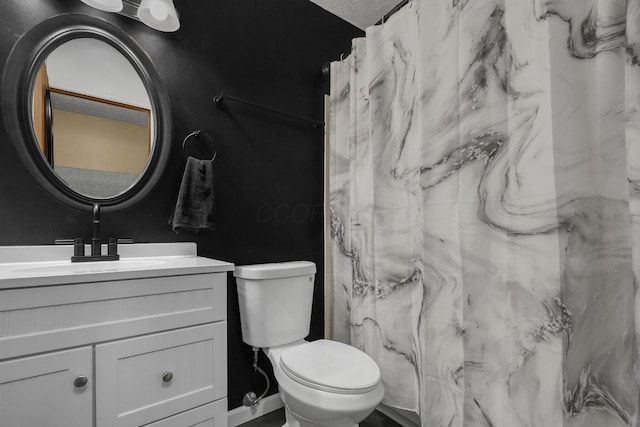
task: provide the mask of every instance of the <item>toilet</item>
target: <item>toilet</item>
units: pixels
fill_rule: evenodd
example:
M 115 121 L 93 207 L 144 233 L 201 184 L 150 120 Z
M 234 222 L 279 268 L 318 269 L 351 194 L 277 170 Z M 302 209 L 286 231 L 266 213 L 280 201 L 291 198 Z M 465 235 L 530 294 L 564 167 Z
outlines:
M 349 427 L 355 426 L 370 414 L 381 401 L 384 395 L 379 368 L 373 359 L 363 352 L 351 346 L 338 342 L 323 339 L 309 342 L 304 340 L 309 332 L 316 265 L 306 261 L 291 262 L 237 266 L 234 273 L 237 285 L 243 341 L 252 347 L 262 349 L 270 360 L 285 408 L 286 418 L 285 426 L 292 427 L 322 426 Z

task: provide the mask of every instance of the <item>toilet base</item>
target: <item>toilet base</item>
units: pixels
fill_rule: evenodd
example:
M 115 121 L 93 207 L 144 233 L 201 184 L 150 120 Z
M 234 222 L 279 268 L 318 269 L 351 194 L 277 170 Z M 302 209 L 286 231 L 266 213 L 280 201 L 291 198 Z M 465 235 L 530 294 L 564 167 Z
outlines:
M 337 424 L 329 426 L 328 425 L 315 423 L 300 416 L 292 411 L 288 407 L 285 402 L 285 411 L 286 421 L 282 427 L 347 427 L 357 427 L 360 425 L 347 422 L 345 423 L 337 422 Z

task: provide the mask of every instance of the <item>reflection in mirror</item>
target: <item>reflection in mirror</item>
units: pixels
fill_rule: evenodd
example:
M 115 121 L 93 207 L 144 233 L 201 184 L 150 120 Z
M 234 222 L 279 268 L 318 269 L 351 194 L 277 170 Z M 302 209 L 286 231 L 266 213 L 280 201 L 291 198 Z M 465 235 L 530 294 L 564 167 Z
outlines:
M 148 165 L 154 143 L 151 103 L 143 83 L 134 68 L 120 52 L 105 42 L 92 38 L 76 38 L 58 46 L 50 53 L 41 67 L 34 83 L 32 121 L 36 138 L 42 154 L 60 179 L 74 191 L 85 196 L 98 199 L 110 198 L 121 194 L 135 184 Z

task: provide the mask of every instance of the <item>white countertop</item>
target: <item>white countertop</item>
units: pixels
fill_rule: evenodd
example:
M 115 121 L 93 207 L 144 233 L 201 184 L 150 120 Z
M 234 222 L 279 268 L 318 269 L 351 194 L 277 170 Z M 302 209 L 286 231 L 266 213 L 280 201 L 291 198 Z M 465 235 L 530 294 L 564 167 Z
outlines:
M 73 246 L 8 246 L 0 247 L 0 289 L 106 281 L 223 272 L 233 271 L 234 265 L 228 262 L 197 256 L 197 249 L 195 243 L 155 243 L 151 244 L 129 244 L 119 245 L 120 261 L 71 262 L 70 258 L 73 252 Z M 102 253 L 106 253 L 105 246 Z

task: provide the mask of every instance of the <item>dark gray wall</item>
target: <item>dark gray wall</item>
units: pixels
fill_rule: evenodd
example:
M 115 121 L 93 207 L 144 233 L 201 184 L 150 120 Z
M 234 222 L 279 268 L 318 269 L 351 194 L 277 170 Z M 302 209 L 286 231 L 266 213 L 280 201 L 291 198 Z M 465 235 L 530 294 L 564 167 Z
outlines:
M 43 20 L 60 13 L 83 13 L 103 18 L 126 31 L 151 57 L 171 99 L 174 125 L 174 145 L 167 171 L 155 189 L 139 204 L 125 211 L 103 215 L 103 235 L 130 237 L 137 242 L 196 241 L 200 255 L 242 264 L 305 259 L 314 261 L 318 266 L 310 339 L 320 338 L 323 333 L 322 273 L 323 269 L 323 133 L 296 121 L 237 105 L 230 105 L 228 113 L 217 110 L 211 101 L 220 91 L 300 114 L 321 119 L 323 115 L 323 96 L 328 84 L 321 79 L 320 68 L 323 63 L 337 58 L 349 50 L 351 38 L 362 35 L 359 30 L 305 0 L 236 0 L 230 1 L 176 0 L 183 27 L 175 34 L 160 33 L 132 20 L 93 9 L 76 0 L 3 0 L 0 4 L 0 63 L 2 68 L 13 45 L 20 36 Z M 7 135 L 6 127 L 13 124 L 0 125 L 0 245 L 51 244 L 56 239 L 91 235 L 89 214 L 67 208 L 44 193 L 22 165 Z M 198 234 L 172 232 L 167 222 L 177 191 L 185 160 L 181 152 L 182 138 L 194 129 L 202 129 L 214 136 L 219 146 L 216 163 L 218 231 Z M 229 409 L 240 406 L 242 397 L 249 390 L 261 393 L 263 386 L 262 378 L 253 372 L 251 348 L 242 343 L 234 279 L 230 276 L 228 285 Z M 268 363 L 261 355 L 261 366 Z

